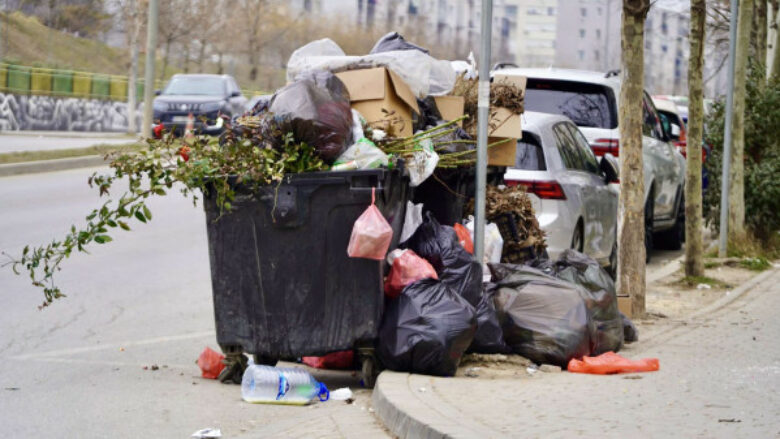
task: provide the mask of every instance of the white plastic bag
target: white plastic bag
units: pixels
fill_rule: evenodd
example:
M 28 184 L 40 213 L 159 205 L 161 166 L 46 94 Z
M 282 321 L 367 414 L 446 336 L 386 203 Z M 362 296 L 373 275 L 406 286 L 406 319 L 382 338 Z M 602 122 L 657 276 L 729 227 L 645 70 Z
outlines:
M 407 160 L 406 165 L 410 178 L 410 186 L 415 187 L 419 185 L 433 174 L 439 159 L 438 154 L 434 151 L 431 139 L 425 139 L 418 143 L 419 149 L 414 152 L 411 159 Z
M 423 204 L 415 204 L 410 201 L 407 201 L 404 224 L 399 242 L 404 242 L 411 237 L 420 225 L 422 224 L 423 220 L 422 214 Z
M 416 96 L 421 98 L 431 95 L 444 95 L 450 92 L 454 86 L 456 74 L 449 61 L 436 59 L 418 50 L 405 50 L 384 52 L 361 56 L 347 56 L 335 42 L 327 38 L 308 43 L 294 51 L 287 63 L 287 77 L 288 83 L 294 81 L 298 75 L 308 70 L 327 70 L 336 72 L 345 70 L 349 67 L 357 67 L 366 68 L 383 66 L 388 68 L 400 76 Z
M 388 166 L 388 156 L 372 142 L 365 138 L 360 138 L 357 142 L 348 148 L 334 163 L 332 170 L 374 169 L 383 166 Z
M 483 261 L 483 282 L 489 282 L 491 278 L 491 274 L 487 266 L 488 263 L 500 263 L 501 261 L 503 246 L 503 240 L 498 227 L 495 223 L 488 223 L 485 227 L 485 247 Z M 475 222 L 473 216 L 469 216 L 468 220 L 465 225 L 469 231 L 473 241 L 474 239 L 474 232 Z

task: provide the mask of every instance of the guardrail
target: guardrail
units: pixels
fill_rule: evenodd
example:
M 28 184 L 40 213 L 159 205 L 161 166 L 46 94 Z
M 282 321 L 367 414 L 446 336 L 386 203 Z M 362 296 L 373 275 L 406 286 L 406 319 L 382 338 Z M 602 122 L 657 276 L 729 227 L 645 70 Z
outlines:
M 58 97 L 67 97 L 119 101 L 128 101 L 128 85 L 129 81 L 128 76 L 94 73 L 71 70 L 36 67 L 5 63 L 0 63 L 0 92 L 27 95 L 40 95 Z M 136 98 L 138 103 L 143 100 L 144 86 L 143 79 L 139 79 L 136 84 Z M 241 90 L 245 95 L 250 96 L 263 93 L 255 90 Z M 165 81 L 155 80 L 155 88 L 160 89 L 165 85 Z

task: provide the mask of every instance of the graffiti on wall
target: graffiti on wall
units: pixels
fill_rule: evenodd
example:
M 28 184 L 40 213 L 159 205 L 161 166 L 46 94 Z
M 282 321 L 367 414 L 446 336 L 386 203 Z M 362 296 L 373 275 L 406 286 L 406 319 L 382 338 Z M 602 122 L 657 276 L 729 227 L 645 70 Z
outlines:
M 71 98 L 59 98 L 47 96 L 32 96 L 0 93 L 0 131 L 29 130 L 48 130 L 67 131 L 122 132 L 127 130 L 128 121 L 127 117 L 128 105 L 124 102 Z M 139 126 L 140 118 L 136 110 L 136 126 Z

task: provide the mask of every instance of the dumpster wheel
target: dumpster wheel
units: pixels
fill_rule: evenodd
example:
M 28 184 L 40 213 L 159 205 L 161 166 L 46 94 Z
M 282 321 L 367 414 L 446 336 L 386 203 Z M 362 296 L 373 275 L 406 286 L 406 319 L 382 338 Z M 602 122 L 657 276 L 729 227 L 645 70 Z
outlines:
M 359 354 L 361 363 L 361 377 L 366 388 L 373 388 L 376 382 L 377 377 L 379 373 L 379 368 L 377 360 L 372 351 L 368 352 L 361 350 Z
M 219 381 L 226 384 L 230 383 L 241 384 L 244 372 L 248 363 L 247 358 L 241 353 L 235 354 L 231 353 L 226 355 L 225 359 L 223 359 L 223 364 L 225 364 L 225 368 L 221 371 L 218 377 Z

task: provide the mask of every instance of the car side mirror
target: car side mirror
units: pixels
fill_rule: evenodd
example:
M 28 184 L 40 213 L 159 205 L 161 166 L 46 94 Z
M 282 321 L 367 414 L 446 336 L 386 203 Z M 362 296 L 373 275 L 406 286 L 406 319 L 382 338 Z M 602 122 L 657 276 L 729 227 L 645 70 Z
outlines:
M 676 140 L 680 138 L 681 130 L 679 126 L 675 124 L 672 124 L 670 129 L 672 138 Z
M 242 93 L 239 91 L 237 90 L 235 90 L 231 92 L 230 97 L 237 97 L 242 96 Z
M 619 183 L 619 165 L 617 159 L 613 155 L 609 153 L 605 153 L 602 157 L 599 166 L 604 175 L 605 183 Z
M 161 90 L 158 89 L 154 91 L 155 96 L 157 96 L 161 95 Z

